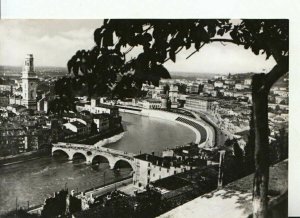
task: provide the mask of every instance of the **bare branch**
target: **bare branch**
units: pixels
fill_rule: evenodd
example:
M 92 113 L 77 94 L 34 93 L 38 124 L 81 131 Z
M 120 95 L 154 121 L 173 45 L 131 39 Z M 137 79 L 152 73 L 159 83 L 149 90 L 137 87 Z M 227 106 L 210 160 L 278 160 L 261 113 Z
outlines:
M 200 50 L 206 43 L 203 43 L 198 50 L 196 50 L 189 55 L 186 59 L 190 58 L 190 57 Z
M 124 54 L 126 55 L 127 54 L 133 49 L 133 46 L 131 46 Z
M 213 38 L 215 39 L 210 39 L 210 42 L 224 42 L 222 43 L 227 42 L 229 42 L 237 45 L 241 45 L 244 43 L 239 43 L 231 39 L 227 39 L 217 38 Z
M 149 30 L 155 26 L 151 25 L 146 29 L 142 31 L 144 32 L 142 33 L 145 33 Z
M 225 46 L 227 45 L 222 42 L 219 42 L 224 46 Z

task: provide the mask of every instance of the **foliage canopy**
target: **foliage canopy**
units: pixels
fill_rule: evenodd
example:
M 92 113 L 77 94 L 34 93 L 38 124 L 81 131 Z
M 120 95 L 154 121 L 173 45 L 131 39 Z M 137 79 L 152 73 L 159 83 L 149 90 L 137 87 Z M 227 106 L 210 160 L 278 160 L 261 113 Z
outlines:
M 177 54 L 183 49 L 187 49 L 193 51 L 190 56 L 201 49 L 204 45 L 215 42 L 228 43 L 233 43 L 240 46 L 244 46 L 245 49 L 251 49 L 255 55 L 265 54 L 267 59 L 272 56 L 277 63 L 285 67 L 286 72 L 288 68 L 288 20 L 227 20 L 223 19 L 205 20 L 194 19 L 180 20 L 158 20 L 154 19 L 142 20 L 120 20 L 109 19 L 104 21 L 103 25 L 94 31 L 94 40 L 96 45 L 90 50 L 78 50 L 74 56 L 70 59 L 67 65 L 69 73 L 73 76 L 64 78 L 57 82 L 55 87 L 56 93 L 62 100 L 56 102 L 57 106 L 66 100 L 65 107 L 68 109 L 72 108 L 71 103 L 77 92 L 84 90 L 88 96 L 113 96 L 121 98 L 139 96 L 142 83 L 153 84 L 157 86 L 161 78 L 171 78 L 168 70 L 164 67 L 164 63 L 169 60 L 176 62 Z M 275 78 L 267 82 L 272 83 Z

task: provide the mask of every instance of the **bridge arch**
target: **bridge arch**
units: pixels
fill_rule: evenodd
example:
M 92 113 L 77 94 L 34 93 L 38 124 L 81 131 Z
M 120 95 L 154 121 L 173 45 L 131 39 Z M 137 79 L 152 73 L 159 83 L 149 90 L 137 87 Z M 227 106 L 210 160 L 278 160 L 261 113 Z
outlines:
M 103 155 L 98 154 L 96 155 L 92 158 L 92 159 L 91 163 L 94 164 L 107 163 L 111 162 L 109 160 L 109 158 L 107 158 L 107 157 Z
M 84 160 L 86 162 L 87 161 L 87 157 L 86 154 L 85 154 L 81 152 L 75 152 L 73 155 L 72 159 L 73 161 Z
M 134 168 L 132 164 L 129 160 L 121 159 L 119 159 L 114 162 L 110 164 L 111 168 L 112 169 L 116 169 L 124 167 L 126 168 L 129 167 L 133 170 Z
M 66 151 L 62 149 L 56 149 L 52 151 L 52 156 L 55 156 L 53 157 L 58 156 L 64 156 L 68 159 L 70 159 L 68 160 L 72 159 L 72 156 Z

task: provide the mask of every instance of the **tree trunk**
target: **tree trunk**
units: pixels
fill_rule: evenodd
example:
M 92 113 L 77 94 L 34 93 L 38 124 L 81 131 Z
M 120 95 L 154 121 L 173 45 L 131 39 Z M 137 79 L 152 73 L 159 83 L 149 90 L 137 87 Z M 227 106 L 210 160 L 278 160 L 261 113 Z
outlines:
M 253 116 L 255 136 L 255 151 L 254 155 L 255 163 L 255 169 L 253 187 L 253 218 L 267 218 L 267 211 L 268 201 L 267 197 L 268 191 L 269 169 L 269 153 L 268 151 L 269 147 L 268 138 L 269 134 L 268 123 L 268 94 L 269 90 L 264 88 L 266 76 L 265 74 L 253 75 L 252 87 L 253 109 Z

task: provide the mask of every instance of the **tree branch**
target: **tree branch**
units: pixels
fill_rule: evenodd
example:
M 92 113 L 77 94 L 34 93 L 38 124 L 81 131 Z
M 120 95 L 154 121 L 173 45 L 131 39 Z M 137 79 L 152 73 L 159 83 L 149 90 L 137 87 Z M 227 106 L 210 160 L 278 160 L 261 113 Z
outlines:
M 268 42 L 268 46 L 270 49 L 272 56 L 277 63 L 281 62 L 282 56 L 274 47 L 275 46 L 273 46 L 269 43 Z M 238 45 L 246 45 L 242 42 L 237 42 L 231 39 L 224 39 L 220 38 L 216 38 L 214 39 L 210 39 L 210 42 L 222 42 L 220 43 L 228 42 Z
M 141 33 L 145 33 L 152 28 L 153 28 L 153 25 L 150 25 L 149 27 L 142 31 L 144 32 Z
M 288 56 L 284 57 L 283 56 L 268 74 L 266 74 L 266 79 L 263 86 L 262 85 L 261 90 L 264 90 L 262 89 L 269 91 L 270 89 L 276 81 L 286 73 L 289 71 L 289 65 Z
M 133 49 L 133 46 L 131 46 L 124 54 L 126 55 L 127 54 Z
M 238 45 L 243 45 L 243 43 L 237 42 L 231 39 L 227 39 L 217 38 L 213 38 L 215 39 L 210 39 L 210 42 L 228 42 Z
M 206 43 L 203 43 L 198 50 L 196 50 L 189 55 L 186 59 L 188 59 L 202 48 L 205 44 Z
M 278 50 L 274 49 L 271 45 L 270 47 L 269 45 L 271 53 L 273 57 L 277 63 L 279 62 L 282 55 L 280 54 Z

